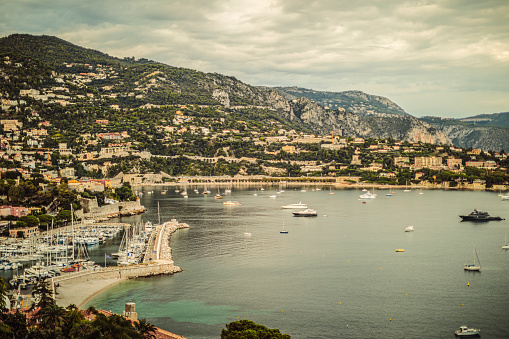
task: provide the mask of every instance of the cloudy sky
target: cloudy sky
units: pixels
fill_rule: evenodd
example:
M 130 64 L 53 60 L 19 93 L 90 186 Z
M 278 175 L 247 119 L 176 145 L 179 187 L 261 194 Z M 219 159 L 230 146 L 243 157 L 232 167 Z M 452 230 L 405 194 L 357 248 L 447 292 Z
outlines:
M 0 0 L 0 36 L 21 33 L 54 35 L 80 46 L 96 49 L 117 57 L 131 56 L 159 61 L 171 65 L 233 76 L 250 85 L 295 86 L 328 91 L 358 90 L 387 97 L 415 116 L 431 115 L 453 117 L 464 117 L 477 114 L 509 111 L 509 1 L 505 0 L 371 0 L 142 0 Z

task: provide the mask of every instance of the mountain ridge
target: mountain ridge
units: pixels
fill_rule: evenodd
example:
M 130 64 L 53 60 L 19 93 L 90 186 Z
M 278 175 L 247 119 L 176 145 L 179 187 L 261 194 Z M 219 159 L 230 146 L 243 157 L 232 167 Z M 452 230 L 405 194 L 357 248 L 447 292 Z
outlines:
M 387 98 L 375 96 L 358 91 L 347 91 L 342 95 L 350 100 L 347 109 L 338 105 L 337 110 L 326 107 L 308 98 L 289 97 L 289 93 L 268 87 L 259 87 L 246 84 L 234 77 L 215 73 L 205 73 L 190 69 L 172 66 L 144 59 L 137 60 L 130 58 L 119 59 L 97 51 L 78 46 L 56 37 L 17 34 L 0 39 L 0 52 L 4 55 L 15 53 L 43 61 L 60 72 L 70 72 L 76 76 L 83 72 L 89 72 L 85 64 L 92 63 L 96 64 L 103 63 L 108 64 L 115 68 L 115 75 L 93 80 L 88 86 L 90 91 L 100 93 L 109 92 L 113 102 L 123 109 L 134 109 L 167 105 L 190 104 L 221 106 L 230 109 L 257 107 L 263 116 L 271 116 L 281 120 L 290 126 L 295 126 L 322 134 L 338 131 L 344 136 L 371 138 L 389 138 L 413 142 L 426 142 L 452 144 L 452 139 L 440 129 L 440 125 L 430 125 L 426 121 L 413 117 Z M 379 113 L 373 110 L 375 104 L 383 108 Z M 323 92 L 309 90 L 317 97 Z M 361 112 L 362 105 L 368 108 L 366 112 Z M 80 64 L 73 67 L 68 67 L 73 63 Z M 13 92 L 9 95 L 20 95 Z

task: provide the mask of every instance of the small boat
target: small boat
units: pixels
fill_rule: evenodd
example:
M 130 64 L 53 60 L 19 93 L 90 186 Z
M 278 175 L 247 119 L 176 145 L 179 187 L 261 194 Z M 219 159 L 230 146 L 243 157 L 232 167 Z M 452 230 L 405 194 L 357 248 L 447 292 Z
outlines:
M 317 216 L 317 211 L 312 209 L 305 209 L 305 210 L 294 212 L 293 213 L 294 216 L 299 217 L 313 217 Z
M 453 333 L 457 336 L 476 336 L 480 335 L 480 329 L 473 328 L 469 328 L 466 326 L 460 326 L 460 328 Z
M 360 199 L 374 199 L 378 196 L 377 195 L 372 193 L 368 191 L 367 193 L 366 191 L 366 193 L 359 196 Z
M 475 248 L 475 246 L 473 246 L 473 265 L 467 264 L 464 265 L 464 270 L 471 271 L 480 271 L 481 269 L 481 265 L 477 254 Z M 476 265 L 476 258 L 477 256 L 477 261 L 478 265 Z
M 509 200 L 509 195 L 502 195 L 501 198 L 501 200 Z
M 404 192 L 409 192 L 412 190 L 408 188 L 408 181 L 406 181 Z
M 269 198 L 274 199 L 278 196 L 275 195 L 271 195 L 270 197 L 269 195 Z
M 227 201 L 223 202 L 223 205 L 230 206 L 240 206 L 241 204 L 240 202 L 236 201 Z
M 409 225 L 411 226 L 407 226 L 405 229 L 405 232 L 409 232 L 414 231 L 414 227 L 413 225 Z
M 163 195 L 167 193 L 167 191 L 165 190 L 161 190 L 161 194 Z
M 405 250 L 401 248 L 399 249 L 395 249 L 395 252 L 405 252 Z
M 288 234 L 288 232 L 289 231 L 285 230 L 284 223 L 283 224 L 283 229 L 279 232 L 282 234 Z
M 505 239 L 505 243 L 502 247 L 502 249 L 509 249 L 509 244 L 507 242 L 507 234 L 506 232 Z
M 334 195 L 336 193 L 332 192 L 332 188 L 330 188 L 330 190 L 328 194 L 330 195 Z
M 393 196 L 393 194 L 391 193 L 387 193 L 386 196 Z
M 306 209 L 307 207 L 307 203 L 304 203 L 300 202 L 298 203 L 286 205 L 282 205 L 281 208 L 284 209 L 302 209 L 302 208 Z
M 475 208 L 474 211 L 467 215 L 459 215 L 462 219 L 462 221 L 498 221 L 505 220 L 505 219 L 498 216 L 494 217 L 490 216 L 488 212 L 479 211 Z

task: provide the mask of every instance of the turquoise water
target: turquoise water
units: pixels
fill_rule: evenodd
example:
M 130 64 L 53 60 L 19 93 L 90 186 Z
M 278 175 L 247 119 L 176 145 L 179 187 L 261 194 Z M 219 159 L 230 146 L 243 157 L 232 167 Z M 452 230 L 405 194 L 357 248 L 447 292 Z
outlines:
M 509 252 L 500 249 L 509 230 L 508 220 L 479 224 L 460 221 L 459 214 L 469 213 L 474 207 L 509 219 L 509 202 L 500 200 L 496 193 L 443 191 L 405 192 L 399 190 L 392 196 L 385 196 L 388 191 L 378 190 L 378 197 L 364 204 L 358 200 L 361 190 L 336 190 L 334 195 L 328 195 L 328 188 L 318 191 L 288 188 L 274 200 L 268 197 L 276 193 L 274 187 L 258 192 L 255 188 L 233 189 L 233 193 L 221 200 L 195 193 L 188 187 L 189 199 L 184 199 L 170 187 L 166 195 L 160 195 L 160 188 L 145 187 L 145 191 L 154 190 L 154 195 L 145 194 L 141 202 L 149 209 L 146 214 L 121 220 L 132 222 L 142 219 L 157 222 L 157 201 L 160 205 L 161 221 L 174 217 L 190 225 L 189 229 L 177 231 L 172 237 L 173 259 L 184 271 L 175 275 L 141 279 L 120 284 L 90 301 L 95 307 L 121 313 L 126 302 L 135 301 L 138 315 L 157 326 L 188 338 L 218 338 L 225 324 L 238 319 L 248 319 L 282 331 L 296 338 L 380 338 L 453 337 L 453 331 L 461 325 L 481 328 L 483 338 L 509 337 L 507 322 L 507 305 L 509 301 Z M 303 201 L 319 212 L 317 218 L 297 218 L 292 216 L 292 210 L 282 210 L 279 206 Z M 482 273 L 463 271 L 463 265 L 472 261 L 474 244 L 482 264 Z M 222 200 L 239 200 L 243 206 L 223 206 Z M 407 225 L 415 225 L 415 232 L 403 232 Z M 284 224 L 288 234 L 279 234 Z M 395 248 L 404 248 L 406 252 L 396 253 Z

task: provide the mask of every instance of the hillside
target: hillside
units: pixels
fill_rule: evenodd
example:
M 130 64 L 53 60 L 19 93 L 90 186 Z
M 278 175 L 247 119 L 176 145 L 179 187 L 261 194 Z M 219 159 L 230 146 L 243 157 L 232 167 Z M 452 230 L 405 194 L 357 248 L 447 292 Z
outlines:
M 458 120 L 469 125 L 476 126 L 485 126 L 502 127 L 509 128 L 509 112 L 501 112 L 503 113 L 483 114 L 465 118 L 459 119 Z
M 41 97 L 59 96 L 61 104 L 51 107 L 32 96 L 27 102 L 35 106 L 42 116 L 50 120 L 57 119 L 56 124 L 64 130 L 72 129 L 89 131 L 98 130 L 93 124 L 94 119 L 101 118 L 117 121 L 117 130 L 129 129 L 133 135 L 138 135 L 136 128 L 149 131 L 162 121 L 168 123 L 179 105 L 197 105 L 210 107 L 216 113 L 206 113 L 216 116 L 221 116 L 232 122 L 234 118 L 247 120 L 252 124 L 261 124 L 267 126 L 278 124 L 281 128 L 325 134 L 335 131 L 347 137 L 388 138 L 414 142 L 454 143 L 459 146 L 484 144 L 474 140 L 479 131 L 465 123 L 461 133 L 441 130 L 446 124 L 428 124 L 429 120 L 413 118 L 389 99 L 356 91 L 334 93 L 295 88 L 271 88 L 250 86 L 233 77 L 167 65 L 145 59 L 117 58 L 101 52 L 81 47 L 55 37 L 15 34 L 0 39 L 0 55 L 4 58 L 9 56 L 21 66 L 12 70 L 4 70 L 4 78 L 17 73 L 2 85 L 1 92 L 2 97 L 17 101 L 21 100 L 20 91 L 35 90 L 41 92 Z M 491 136 L 490 144 L 485 146 L 496 149 L 505 148 L 505 132 L 501 130 L 496 133 L 485 132 Z M 501 113 L 497 120 L 491 120 L 491 124 L 503 125 L 505 114 Z M 74 103 L 63 108 L 67 98 L 72 98 Z M 128 114 L 129 110 L 140 110 L 145 114 Z M 63 117 L 69 115 L 77 117 L 71 123 Z M 62 87 L 65 93 L 49 89 Z M 230 111 L 236 116 L 228 116 Z M 146 137 L 141 142 L 148 142 Z
M 484 150 L 490 150 L 497 151 L 509 149 L 509 128 L 491 126 L 487 124 L 483 126 L 479 124 L 474 125 L 470 118 L 460 119 L 449 119 L 437 117 L 422 117 L 421 120 L 444 132 L 445 135 L 451 140 L 454 145 L 465 148 L 478 148 Z M 486 119 L 492 115 L 483 115 Z M 492 119 L 495 121 L 502 121 L 497 119 Z

